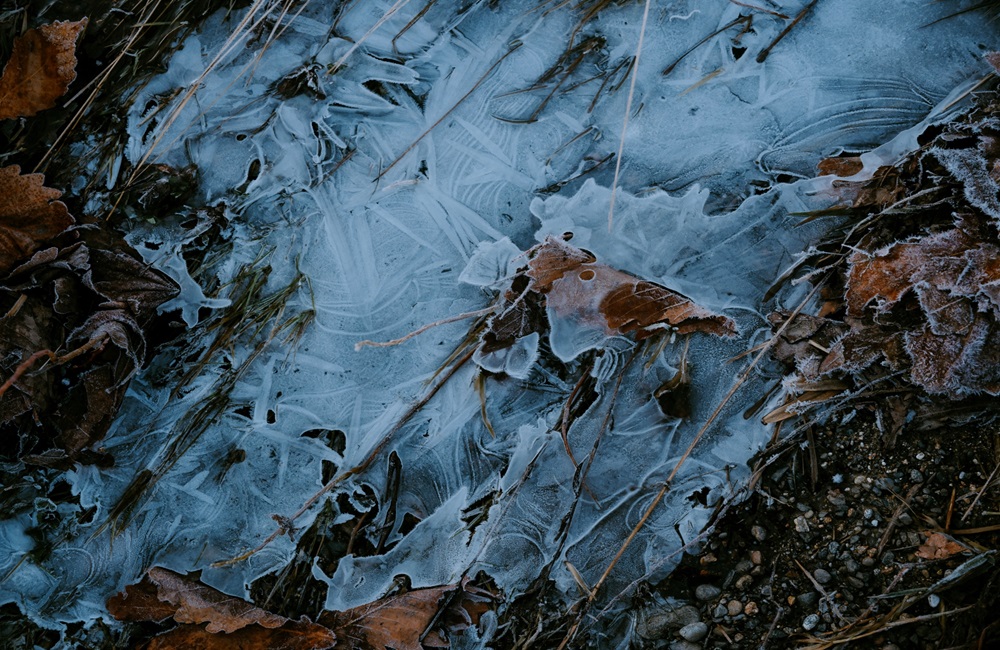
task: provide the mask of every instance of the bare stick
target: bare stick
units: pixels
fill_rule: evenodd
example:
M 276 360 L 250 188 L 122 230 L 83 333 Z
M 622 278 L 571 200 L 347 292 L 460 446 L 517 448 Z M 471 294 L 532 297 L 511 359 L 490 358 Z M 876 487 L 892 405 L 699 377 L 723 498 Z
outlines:
M 766 59 L 771 51 L 806 15 L 813 7 L 817 4 L 818 0 L 811 0 L 800 12 L 790 24 L 786 26 L 784 30 L 765 48 L 760 52 L 756 58 L 757 63 L 763 63 Z
M 634 94 L 638 70 L 650 6 L 650 0 L 645 0 L 644 10 L 636 52 L 632 68 L 629 92 L 626 105 L 618 152 L 616 159 L 615 171 L 612 184 L 608 220 L 608 233 L 612 231 L 613 218 L 617 185 L 620 173 L 621 162 Z
M 485 315 L 493 312 L 496 306 L 491 306 L 483 309 L 451 316 L 425 325 L 399 338 L 383 342 L 379 342 L 368 340 L 364 340 L 360 341 L 355 344 L 355 350 L 358 351 L 365 347 L 390 347 L 398 345 L 435 327 L 465 319 Z

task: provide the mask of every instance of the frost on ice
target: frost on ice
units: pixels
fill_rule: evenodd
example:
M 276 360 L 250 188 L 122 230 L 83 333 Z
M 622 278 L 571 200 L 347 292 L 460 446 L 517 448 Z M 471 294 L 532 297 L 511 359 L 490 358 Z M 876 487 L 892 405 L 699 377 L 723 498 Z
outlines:
M 330 585 L 326 607 L 342 610 L 378 599 L 404 574 L 414 587 L 447 584 L 485 570 L 509 598 L 546 575 L 571 599 L 579 587 L 568 565 L 593 586 L 672 472 L 671 488 L 604 583 L 604 603 L 643 579 L 663 578 L 706 524 L 713 504 L 739 490 L 749 456 L 770 436 L 762 424 L 741 414 L 772 378 L 760 370 L 714 420 L 689 458 L 684 452 L 730 390 L 739 366 L 727 362 L 768 335 L 767 311 L 797 306 L 807 289 L 791 286 L 765 307 L 761 301 L 772 282 L 825 227 L 817 221 L 800 227 L 798 213 L 827 206 L 829 179 L 809 180 L 822 157 L 861 152 L 866 171 L 913 147 L 922 121 L 940 119 L 950 91 L 985 73 L 974 43 L 990 29 L 969 14 L 919 30 L 939 15 L 937 5 L 846 0 L 821 4 L 759 64 L 756 59 L 786 24 L 760 11 L 679 58 L 700 40 L 753 10 L 732 3 L 678 2 L 658 4 L 650 14 L 609 233 L 611 169 L 626 102 L 624 81 L 639 36 L 636 4 L 608 7 L 579 34 L 581 64 L 547 76 L 564 54 L 577 17 L 569 8 L 539 12 L 537 2 L 474 3 L 461 12 L 451 3 L 356 2 L 340 13 L 317 1 L 293 17 L 258 2 L 227 20 L 218 15 L 185 42 L 129 109 L 128 161 L 198 166 L 202 204 L 225 208 L 232 251 L 212 267 L 212 289 L 196 283 L 180 254 L 194 235 L 144 225 L 131 232 L 132 243 L 184 289 L 176 304 L 190 325 L 239 303 L 238 288 L 252 276 L 261 306 L 271 294 L 285 296 L 274 322 L 310 314 L 297 342 L 248 325 L 177 392 L 160 380 L 170 374 L 161 360 L 135 382 L 104 447 L 117 461 L 110 471 L 82 465 L 66 475 L 83 508 L 96 507 L 94 519 L 65 528 L 65 540 L 42 565 L 27 560 L 29 515 L 0 522 L 1 600 L 16 602 L 46 627 L 102 616 L 104 600 L 154 564 L 179 573 L 199 569 L 206 584 L 243 597 L 253 579 L 282 569 L 295 551 L 285 535 L 242 563 L 212 567 L 258 544 L 322 486 L 324 464 L 347 471 L 381 448 L 396 451 L 403 467 L 395 520 L 382 555 L 343 558 L 330 575 L 316 565 L 314 575 Z M 420 411 L 384 441 L 469 333 L 469 322 L 450 322 L 394 348 L 353 350 L 362 339 L 387 340 L 459 313 L 481 311 L 527 262 L 525 250 L 567 232 L 603 265 L 674 291 L 735 326 L 733 339 L 695 334 L 657 345 L 553 316 L 549 337 L 528 330 L 505 347 L 480 347 Z M 653 395 L 683 367 L 691 381 L 691 410 L 686 420 L 663 414 Z M 354 503 L 384 498 L 384 458 L 332 493 Z M 562 431 L 564 406 L 577 384 L 592 397 Z M 344 432 L 344 449 L 329 447 L 316 431 Z M 226 39 L 239 19 L 252 26 L 235 45 Z M 487 371 L 482 405 L 472 384 L 480 369 Z M 771 3 L 792 16 L 801 2 Z M 707 507 L 687 498 L 707 488 Z M 315 507 L 293 523 L 308 526 Z M 142 496 L 122 511 L 137 485 Z

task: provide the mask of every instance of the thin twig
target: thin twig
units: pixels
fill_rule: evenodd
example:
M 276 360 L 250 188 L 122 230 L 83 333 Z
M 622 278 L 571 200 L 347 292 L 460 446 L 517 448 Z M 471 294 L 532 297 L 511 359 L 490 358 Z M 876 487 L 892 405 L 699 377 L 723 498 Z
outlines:
M 213 563 L 212 567 L 223 567 L 232 565 L 248 559 L 268 546 L 275 540 L 289 530 L 290 525 L 304 514 L 324 496 L 347 479 L 363 472 L 373 463 L 385 449 L 398 431 L 431 400 L 450 378 L 473 356 L 475 348 L 471 348 L 455 362 L 426 393 L 422 398 L 415 402 L 390 429 L 362 462 L 351 469 L 341 473 L 330 480 L 318 491 L 311 496 L 299 509 L 290 516 L 281 518 L 282 525 L 272 533 L 258 546 L 236 557 Z
M 757 63 L 763 63 L 766 59 L 771 51 L 806 15 L 813 7 L 817 4 L 818 0 L 811 0 L 800 12 L 790 24 L 786 26 L 784 30 L 766 47 L 760 52 L 756 58 Z
M 390 347 L 398 345 L 427 331 L 435 327 L 465 319 L 489 314 L 495 310 L 495 304 L 489 307 L 448 317 L 425 325 L 399 338 L 388 341 L 382 342 L 367 340 L 358 341 L 355 345 L 355 351 L 359 351 L 364 347 Z
M 374 181 L 377 182 L 396 165 L 426 137 L 432 131 L 439 125 L 473 93 L 504 60 L 514 52 L 521 47 L 521 43 L 517 43 L 507 51 L 504 55 L 497 59 L 466 93 L 447 111 L 410 144 L 389 166 L 384 169 L 375 177 Z

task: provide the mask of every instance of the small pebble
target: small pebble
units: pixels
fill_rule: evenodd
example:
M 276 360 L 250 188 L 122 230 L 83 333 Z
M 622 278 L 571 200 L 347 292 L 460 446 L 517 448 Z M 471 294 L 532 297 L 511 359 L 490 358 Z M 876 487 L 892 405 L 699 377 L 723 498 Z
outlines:
M 800 516 L 793 519 L 793 524 L 796 532 L 801 533 L 806 533 L 810 531 L 809 526 L 807 521 L 804 517 Z
M 727 608 L 720 603 L 720 604 L 715 607 L 713 611 L 713 619 L 721 619 L 727 615 Z
M 827 584 L 832 578 L 831 574 L 823 568 L 818 568 L 812 573 L 817 582 L 821 584 Z
M 750 601 L 752 602 L 747 603 L 743 610 L 745 615 L 751 616 L 755 615 L 759 612 L 759 608 L 756 602 Z
M 727 605 L 727 612 L 729 616 L 737 616 L 743 612 L 743 603 L 738 600 L 733 599 L 729 601 Z
M 757 550 L 752 550 L 750 556 L 751 562 L 755 565 L 762 565 L 762 555 L 761 551 Z
M 758 525 L 754 525 L 751 529 L 751 533 L 755 540 L 759 542 L 763 542 L 767 536 L 767 532 L 763 527 Z
M 679 634 L 682 638 L 690 642 L 696 642 L 700 641 L 706 637 L 708 633 L 708 628 L 705 623 L 701 621 L 689 624 L 680 629 Z
M 802 628 L 807 631 L 810 631 L 816 628 L 820 621 L 820 617 L 815 614 L 811 614 L 805 618 L 802 623 Z
M 736 589 L 740 591 L 744 591 L 748 589 L 753 583 L 753 577 L 749 575 L 743 575 L 736 581 L 735 585 Z
M 814 606 L 818 599 L 816 592 L 807 592 L 802 594 L 798 595 L 797 600 L 798 603 L 805 607 L 809 607 Z
M 936 594 L 930 594 L 928 597 L 928 603 L 931 608 L 935 609 L 939 606 L 941 601 L 940 597 Z
M 697 600 L 706 601 L 711 600 L 719 595 L 721 591 L 718 587 L 708 584 L 703 584 L 696 587 L 694 594 Z

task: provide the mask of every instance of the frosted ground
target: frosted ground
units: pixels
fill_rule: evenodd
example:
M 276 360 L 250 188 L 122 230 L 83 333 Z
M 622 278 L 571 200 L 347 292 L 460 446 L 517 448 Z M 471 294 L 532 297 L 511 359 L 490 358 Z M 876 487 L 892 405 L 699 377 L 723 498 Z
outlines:
M 762 302 L 771 283 L 832 224 L 819 219 L 801 227 L 797 213 L 830 206 L 829 179 L 812 179 L 820 158 L 865 151 L 865 173 L 915 147 L 922 124 L 946 118 L 953 101 L 989 72 L 982 58 L 996 29 L 974 13 L 932 24 L 959 3 L 822 1 L 758 64 L 758 56 L 790 22 L 767 11 L 795 16 L 807 3 L 760 1 L 758 9 L 717 0 L 651 2 L 624 139 L 610 232 L 611 191 L 643 14 L 641 2 L 610 7 L 576 34 L 582 63 L 536 86 L 567 48 L 580 12 L 553 3 L 405 2 L 308 3 L 288 9 L 259 0 L 227 19 L 217 15 L 186 41 L 126 111 L 131 135 L 124 159 L 199 168 L 199 204 L 225 206 L 233 250 L 212 268 L 219 282 L 203 290 L 189 275 L 180 253 L 199 233 L 137 224 L 129 239 L 150 263 L 176 278 L 184 292 L 173 304 L 190 326 L 228 308 L 228 285 L 246 264 L 270 268 L 267 290 L 276 292 L 303 274 L 281 318 L 314 311 L 315 318 L 295 346 L 279 336 L 255 356 L 251 337 L 223 351 L 177 396 L 156 382 L 157 365 L 134 381 L 118 422 L 102 445 L 116 460 L 115 468 L 80 467 L 66 476 L 83 508 L 98 507 L 92 521 L 72 527 L 43 566 L 28 561 L 30 516 L 0 523 L 0 602 L 16 601 L 36 622 L 48 627 L 105 616 L 103 602 L 154 564 L 182 572 L 200 569 L 205 583 L 244 596 L 253 580 L 286 566 L 296 549 L 285 535 L 242 563 L 212 567 L 256 546 L 321 487 L 324 460 L 346 470 L 362 463 L 417 400 L 468 332 L 469 321 L 446 324 L 395 347 L 354 349 L 359 340 L 391 340 L 432 321 L 488 307 L 525 250 L 549 234 L 574 233 L 572 242 L 609 264 L 669 287 L 738 322 L 740 335 L 728 340 L 698 334 L 656 350 L 621 337 L 596 337 L 573 322 L 553 322 L 550 337 L 521 342 L 520 357 L 482 363 L 508 372 L 485 378 L 486 427 L 473 362 L 458 369 L 364 472 L 336 488 L 365 510 L 365 493 L 383 497 L 391 449 L 402 466 L 397 515 L 384 555 L 343 559 L 331 576 L 315 566 L 314 576 L 330 585 L 326 607 L 340 610 L 377 599 L 404 574 L 414 587 L 448 583 L 485 571 L 511 600 L 547 568 L 568 604 L 581 595 L 573 570 L 590 586 L 597 583 L 695 437 L 705 432 L 658 505 L 603 583 L 598 605 L 613 610 L 639 581 L 663 579 L 705 524 L 716 502 L 736 494 L 747 475 L 746 461 L 772 434 L 746 411 L 777 378 L 763 365 L 705 428 L 748 360 L 728 360 L 767 338 L 766 312 L 799 306 L 810 287 L 795 285 Z M 569 458 L 558 429 L 564 402 L 584 373 L 595 376 L 598 398 L 570 427 L 567 438 L 578 461 L 597 449 L 583 477 Z M 683 421 L 663 415 L 652 394 L 679 369 L 685 345 L 692 378 L 692 414 Z M 230 387 L 222 414 L 193 436 L 184 418 L 217 396 L 234 368 L 253 358 Z M 116 538 L 103 526 L 133 479 L 146 469 L 157 477 L 129 517 L 115 519 Z M 274 87 L 297 70 L 310 88 L 285 98 Z M 343 454 L 305 432 L 344 431 Z M 233 450 L 244 450 L 246 460 L 221 468 Z M 317 506 L 294 522 L 308 527 Z M 417 526 L 400 531 L 406 513 Z

